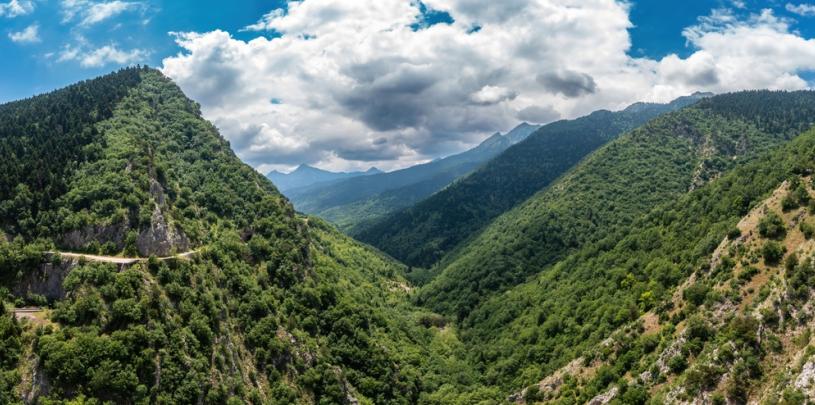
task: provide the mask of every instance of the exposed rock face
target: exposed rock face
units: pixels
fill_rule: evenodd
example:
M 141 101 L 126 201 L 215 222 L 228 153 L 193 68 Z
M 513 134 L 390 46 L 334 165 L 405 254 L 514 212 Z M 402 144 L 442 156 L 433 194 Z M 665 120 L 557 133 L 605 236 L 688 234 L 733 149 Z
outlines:
M 51 262 L 42 264 L 36 271 L 26 273 L 21 281 L 14 287 L 14 295 L 21 297 L 26 297 L 32 295 L 41 295 L 50 301 L 65 299 L 65 291 L 63 287 L 63 281 L 72 269 L 78 265 L 78 260 L 64 260 L 56 263 Z
M 177 252 L 189 250 L 190 246 L 190 241 L 184 233 L 165 218 L 161 208 L 166 208 L 166 199 L 163 186 L 153 177 L 150 178 L 150 193 L 155 204 L 154 210 L 152 214 L 150 227 L 140 232 L 136 241 L 136 245 L 140 255 L 145 256 L 155 255 L 158 256 L 167 256 Z
M 115 244 L 117 248 L 122 249 L 124 246 L 124 241 L 128 228 L 126 223 L 103 226 L 88 226 L 80 230 L 74 230 L 63 235 L 62 244 L 69 249 L 74 250 L 79 250 L 83 249 L 89 244 L 94 241 L 101 243 L 111 242 Z
M 615 386 L 608 391 L 595 397 L 590 401 L 589 400 L 588 405 L 604 405 L 610 403 L 616 396 L 618 392 L 618 388 L 619 387 Z
M 167 222 L 159 206 L 157 204 L 152 215 L 150 227 L 139 233 L 136 244 L 140 255 L 145 256 L 155 255 L 160 256 L 167 256 L 173 253 L 174 249 L 179 252 L 189 250 L 190 244 L 189 240 L 186 235 L 175 227 Z
M 18 387 L 18 392 L 24 404 L 38 404 L 41 397 L 47 397 L 51 390 L 51 385 L 47 375 L 40 369 L 39 358 L 33 354 L 29 354 L 23 361 L 27 363 L 24 368 L 25 372 L 23 374 L 21 383 Z
M 41 295 L 50 301 L 61 300 L 65 298 L 66 293 L 63 287 L 63 282 L 69 273 L 80 264 L 80 260 L 76 258 L 69 258 L 63 257 L 56 260 L 52 260 L 42 264 L 34 271 L 26 273 L 20 281 L 15 284 L 13 291 L 14 295 L 20 297 L 27 297 L 33 295 Z M 120 270 L 124 269 L 129 264 L 118 264 Z
M 813 398 L 813 395 L 815 395 L 815 361 L 809 360 L 803 367 L 801 372 L 796 379 L 794 386 L 798 389 L 806 394 L 809 398 Z

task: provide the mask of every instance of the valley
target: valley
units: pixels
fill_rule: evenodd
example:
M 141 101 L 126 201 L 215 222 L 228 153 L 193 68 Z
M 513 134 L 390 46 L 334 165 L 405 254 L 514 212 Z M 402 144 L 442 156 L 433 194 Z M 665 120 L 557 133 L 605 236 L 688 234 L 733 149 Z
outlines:
M 813 395 L 810 288 L 813 264 L 815 143 L 815 93 L 750 91 L 717 95 L 699 94 L 667 104 L 637 104 L 618 113 L 602 112 L 533 129 L 465 164 L 451 164 L 471 152 L 440 161 L 431 167 L 455 167 L 414 200 L 394 196 L 410 208 L 394 216 L 430 214 L 372 229 L 399 230 L 398 234 L 352 238 L 339 230 L 350 229 L 298 211 L 270 180 L 240 161 L 222 136 L 170 79 L 152 68 L 134 67 L 31 99 L 0 105 L 0 149 L 8 155 L 0 182 L 3 236 L 0 240 L 0 341 L 0 403 L 68 403 L 82 400 L 116 403 L 419 403 L 423 404 L 520 403 L 784 403 Z M 311 184 L 340 200 L 343 181 L 374 190 L 406 174 L 357 174 L 353 177 Z M 418 224 L 449 219 L 450 242 L 430 255 L 426 247 L 413 246 L 438 231 Z M 480 214 L 456 216 L 468 204 L 455 201 L 491 201 Z M 400 262 L 388 247 L 398 239 L 416 251 Z M 41 111 L 53 111 L 76 99 L 71 110 L 44 120 Z M 519 191 L 501 179 L 515 178 L 526 187 Z M 497 135 L 492 142 L 507 142 L 509 135 Z M 384 194 L 359 192 L 362 199 Z

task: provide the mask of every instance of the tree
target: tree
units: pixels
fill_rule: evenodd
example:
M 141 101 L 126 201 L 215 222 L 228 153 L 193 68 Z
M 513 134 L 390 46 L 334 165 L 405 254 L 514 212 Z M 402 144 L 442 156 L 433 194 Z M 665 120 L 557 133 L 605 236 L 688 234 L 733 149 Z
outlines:
M 763 237 L 773 239 L 779 239 L 786 235 L 786 228 L 782 219 L 778 214 L 773 211 L 771 211 L 761 219 L 758 224 L 759 234 Z
M 764 244 L 762 250 L 762 254 L 767 265 L 777 265 L 783 257 L 787 249 L 777 242 L 773 241 L 769 241 Z

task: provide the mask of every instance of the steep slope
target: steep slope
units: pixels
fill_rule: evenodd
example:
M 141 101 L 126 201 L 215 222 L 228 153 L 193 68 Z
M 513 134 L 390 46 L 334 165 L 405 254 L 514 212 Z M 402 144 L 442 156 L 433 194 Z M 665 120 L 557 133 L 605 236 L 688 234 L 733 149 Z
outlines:
M 812 213 L 813 190 L 811 174 L 815 168 L 815 132 L 809 131 L 785 147 L 651 213 L 627 229 L 626 235 L 615 243 L 598 243 L 567 259 L 551 271 L 483 306 L 484 327 L 476 333 L 483 338 L 495 330 L 505 331 L 473 346 L 502 360 L 488 366 L 495 375 L 515 375 L 519 384 L 546 377 L 512 398 L 529 402 L 564 403 L 585 402 L 602 397 L 622 403 L 801 403 L 813 398 L 812 373 L 812 289 L 815 218 Z
M 811 126 L 811 118 L 815 108 L 815 92 L 771 92 L 763 91 L 737 93 L 712 97 L 682 110 L 662 116 L 608 144 L 593 154 L 553 185 L 497 219 L 476 238 L 454 254 L 442 268 L 441 274 L 419 292 L 418 301 L 438 311 L 463 318 L 488 297 L 522 282 L 529 276 L 542 271 L 582 246 L 614 235 L 638 217 L 659 204 L 672 200 L 718 176 L 734 166 L 786 141 Z
M 348 232 L 353 236 L 375 246 L 411 266 L 429 267 L 464 240 L 473 235 L 493 219 L 551 183 L 588 154 L 625 131 L 632 129 L 663 113 L 681 108 L 709 95 L 700 93 L 692 96 L 680 98 L 668 104 L 637 103 L 620 112 L 599 111 L 582 118 L 560 121 L 544 126 L 526 140 L 510 148 L 478 170 L 416 205 L 369 223 L 362 223 Z
M 293 171 L 289 173 L 283 173 L 275 170 L 266 175 L 277 187 L 282 193 L 292 189 L 300 188 L 310 186 L 317 183 L 327 183 L 360 176 L 378 174 L 382 173 L 379 169 L 372 168 L 364 172 L 332 172 L 320 169 L 304 164 L 302 164 Z
M 310 187 L 290 190 L 287 194 L 299 211 L 320 216 L 340 225 L 344 229 L 350 229 L 359 222 L 372 220 L 380 216 L 410 205 L 448 185 L 454 180 L 470 172 L 508 148 L 514 143 L 524 139 L 538 127 L 523 123 L 506 135 L 495 134 L 471 150 L 439 160 L 397 171 L 376 175 L 349 179 L 332 184 L 316 184 Z
M 156 70 L 133 68 L 42 96 L 2 106 L 0 112 L 9 118 L 0 134 L 4 152 L 14 163 L 3 177 L 0 249 L 0 297 L 16 305 L 49 306 L 14 312 L 36 314 L 17 322 L 0 310 L 0 399 L 4 403 L 30 403 L 68 400 L 121 403 L 415 403 L 441 389 L 478 393 L 477 375 L 467 372 L 454 379 L 444 364 L 464 364 L 454 329 L 442 331 L 434 316 L 411 306 L 402 266 L 338 233 L 318 220 L 300 217 L 267 179 L 239 161 L 213 126 L 202 119 L 197 106 Z M 160 241 L 167 250 L 195 249 L 195 254 L 162 260 L 151 256 L 148 260 L 120 264 L 89 262 L 52 252 L 77 248 L 106 254 L 157 255 Z M 53 164 L 53 171 L 31 173 L 17 169 Z M 145 234 L 157 243 L 141 245 Z M 32 142 L 36 133 L 45 143 Z M 79 100 L 73 110 L 67 100 Z

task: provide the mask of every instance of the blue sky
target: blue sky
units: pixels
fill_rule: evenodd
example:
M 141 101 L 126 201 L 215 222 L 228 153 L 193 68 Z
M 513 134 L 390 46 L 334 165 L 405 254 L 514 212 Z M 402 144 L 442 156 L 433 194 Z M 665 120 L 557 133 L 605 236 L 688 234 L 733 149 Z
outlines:
M 671 53 L 676 53 L 682 56 L 687 56 L 693 51 L 693 47 L 687 45 L 685 38 L 681 34 L 683 29 L 696 23 L 698 18 L 709 14 L 713 8 L 727 7 L 743 15 L 761 9 L 768 8 L 772 9 L 779 15 L 795 18 L 797 22 L 795 28 L 806 37 L 811 38 L 815 32 L 815 19 L 809 18 L 790 12 L 786 8 L 787 4 L 801 5 L 801 2 L 768 1 L 746 0 L 735 6 L 733 1 L 719 0 L 685 0 L 669 3 L 657 0 L 633 1 L 630 18 L 636 26 L 630 30 L 632 39 L 632 54 L 638 56 L 642 55 L 654 58 L 659 58 Z
M 205 116 L 216 124 L 243 159 L 262 171 L 291 168 L 303 162 L 335 170 L 356 170 L 376 166 L 391 170 L 467 149 L 495 131 L 505 131 L 522 121 L 543 123 L 562 118 L 572 118 L 600 108 L 618 109 L 636 101 L 663 101 L 698 90 L 721 92 L 752 88 L 800 89 L 810 87 L 815 77 L 815 5 L 804 2 L 737 0 L 686 0 L 682 2 L 591 0 L 329 0 L 284 1 L 34 0 L 0 0 L 0 102 L 27 97 L 136 63 L 159 67 L 202 105 Z
M 230 32 L 237 38 L 248 39 L 268 33 L 242 32 L 242 28 L 254 23 L 271 10 L 285 6 L 286 0 L 240 0 L 233 2 L 210 0 L 180 0 L 166 1 L 150 0 L 139 2 L 142 7 L 120 13 L 90 27 L 78 27 L 76 23 L 64 22 L 64 10 L 59 0 L 36 0 L 32 13 L 11 18 L 0 18 L 0 54 L 4 61 L 0 66 L 0 74 L 7 79 L 0 81 L 0 102 L 23 98 L 105 73 L 127 64 L 112 62 L 100 66 L 84 67 L 76 63 L 58 63 L 44 56 L 50 53 L 56 53 L 72 43 L 72 37 L 80 34 L 99 46 L 115 43 L 124 49 L 134 48 L 148 50 L 148 54 L 137 61 L 159 67 L 162 59 L 181 51 L 169 32 L 203 32 L 220 29 Z M 683 28 L 694 24 L 699 16 L 707 15 L 713 7 L 728 5 L 725 1 L 693 0 L 667 3 L 656 0 L 632 1 L 631 21 L 636 25 L 631 29 L 632 45 L 631 53 L 636 56 L 661 57 L 670 53 L 686 55 L 693 51 L 681 34 Z M 15 43 L 9 39 L 8 34 L 22 31 L 33 24 L 38 25 L 40 41 L 35 43 Z M 784 15 L 797 16 L 786 11 L 784 2 L 751 1 L 746 2 L 750 9 L 771 7 Z M 806 19 L 797 23 L 797 29 L 811 37 L 815 29 L 815 19 Z
M 254 38 L 259 33 L 241 33 L 240 29 L 255 22 L 271 9 L 286 5 L 284 1 L 257 1 L 241 0 L 233 2 L 207 0 L 139 1 L 139 5 L 90 26 L 81 26 L 80 18 L 75 17 L 74 21 L 66 22 L 63 4 L 60 0 L 34 0 L 34 10 L 29 14 L 8 18 L 0 17 L 0 51 L 3 61 L 0 65 L 0 73 L 6 80 L 0 80 L 0 102 L 18 99 L 106 73 L 128 63 L 109 62 L 100 66 L 84 67 L 77 63 L 59 63 L 45 56 L 50 53 L 57 53 L 77 42 L 77 36 L 82 36 L 96 46 L 115 44 L 121 49 L 144 49 L 148 54 L 138 59 L 138 63 L 146 63 L 152 66 L 160 66 L 162 59 L 180 51 L 169 32 L 208 31 L 215 29 L 223 29 L 233 33 L 239 38 Z M 32 43 L 15 43 L 9 38 L 9 34 L 22 31 L 32 25 L 37 25 L 40 40 Z

